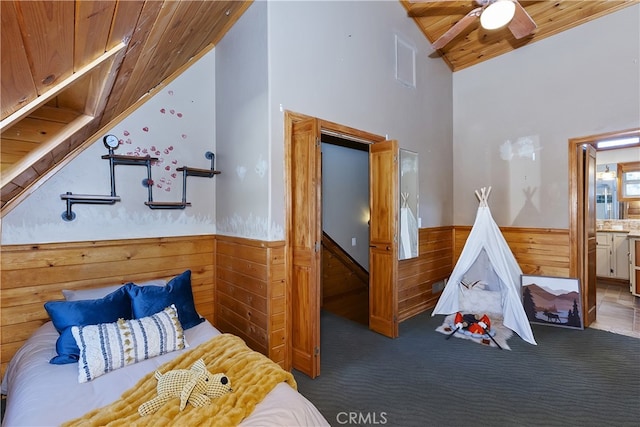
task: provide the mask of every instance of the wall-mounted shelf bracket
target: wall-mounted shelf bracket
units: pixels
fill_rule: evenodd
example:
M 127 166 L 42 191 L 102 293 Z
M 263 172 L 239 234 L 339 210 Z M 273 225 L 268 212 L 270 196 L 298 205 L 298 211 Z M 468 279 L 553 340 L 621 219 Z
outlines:
M 60 196 L 60 198 L 66 201 L 66 210 L 61 215 L 62 219 L 66 221 L 71 221 L 75 219 L 76 215 L 72 210 L 73 204 L 105 204 L 112 205 L 120 201 L 120 197 L 118 196 L 99 195 L 81 194 L 73 194 L 69 192 Z
M 151 197 L 150 197 L 148 202 L 144 202 L 150 209 L 183 209 L 188 206 L 191 206 L 191 203 L 186 201 L 187 185 L 187 176 L 212 178 L 221 172 L 214 169 L 215 156 L 213 152 L 207 151 L 204 157 L 211 160 L 211 169 L 205 169 L 183 166 L 178 168 L 175 171 L 182 172 L 183 177 L 182 196 L 182 202 L 154 202 Z
M 191 203 L 187 202 L 162 202 L 153 201 L 149 202 L 145 202 L 145 205 L 152 209 L 183 209 L 188 206 L 191 206 Z
M 155 157 L 151 157 L 148 155 L 143 157 L 120 155 L 115 155 L 111 147 L 109 150 L 109 154 L 101 156 L 102 159 L 108 159 L 110 163 L 111 189 L 112 196 L 116 194 L 115 177 L 115 166 L 118 165 L 141 166 L 145 166 L 147 170 L 147 178 L 143 180 L 142 185 L 147 188 L 149 200 L 152 200 L 152 192 L 153 182 L 151 174 L 151 163 L 159 159 Z
M 211 169 L 203 169 L 184 166 L 175 169 L 183 174 L 182 198 L 181 202 L 159 202 L 153 200 L 153 181 L 151 173 L 151 164 L 159 158 L 147 156 L 143 157 L 122 155 L 115 154 L 113 150 L 119 146 L 119 140 L 114 135 L 106 135 L 103 140 L 105 145 L 109 149 L 109 153 L 100 157 L 109 161 L 110 167 L 110 173 L 111 195 L 74 194 L 70 192 L 60 195 L 61 199 L 66 201 L 66 210 L 60 215 L 64 221 L 73 221 L 77 215 L 72 211 L 73 204 L 107 204 L 112 205 L 122 200 L 116 193 L 115 170 L 115 165 L 145 166 L 147 170 L 147 177 L 142 181 L 142 185 L 148 189 L 148 201 L 144 204 L 151 209 L 184 209 L 192 204 L 186 201 L 187 181 L 188 176 L 212 178 L 222 172 L 214 170 L 215 154 L 209 151 L 205 152 L 205 157 L 211 161 Z
M 184 166 L 176 169 L 178 171 L 183 171 L 183 175 L 186 174 L 186 176 L 206 177 L 211 178 L 215 175 L 222 172 L 214 170 L 215 154 L 209 151 L 205 152 L 205 158 L 210 159 L 211 161 L 211 169 L 204 169 L 188 167 Z
M 103 138 L 104 145 L 109 149 L 108 154 L 100 157 L 103 159 L 108 159 L 110 166 L 110 195 L 76 194 L 69 192 L 60 195 L 61 199 L 66 201 L 66 209 L 61 215 L 62 219 L 66 221 L 72 221 L 76 218 L 76 214 L 72 210 L 73 204 L 95 204 L 112 205 L 122 200 L 116 193 L 115 174 L 115 165 L 141 165 L 147 167 L 147 180 L 151 181 L 151 162 L 159 159 L 148 156 L 142 157 L 119 155 L 114 154 L 114 149 L 119 146 L 119 140 L 114 135 L 108 135 Z

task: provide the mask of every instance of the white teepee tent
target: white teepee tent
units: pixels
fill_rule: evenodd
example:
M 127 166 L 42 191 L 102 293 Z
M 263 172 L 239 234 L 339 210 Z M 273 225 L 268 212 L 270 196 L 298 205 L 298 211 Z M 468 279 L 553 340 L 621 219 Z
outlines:
M 447 315 L 461 311 L 460 296 L 464 288 L 461 282 L 469 283 L 479 281 L 485 281 L 488 290 L 499 291 L 503 320 L 503 325 L 514 331 L 524 340 L 532 344 L 536 345 L 530 325 L 521 301 L 521 286 L 520 279 L 522 272 L 499 228 L 492 217 L 487 201 L 491 188 L 475 192 L 480 202 L 475 221 L 461 254 L 431 315 L 442 314 Z

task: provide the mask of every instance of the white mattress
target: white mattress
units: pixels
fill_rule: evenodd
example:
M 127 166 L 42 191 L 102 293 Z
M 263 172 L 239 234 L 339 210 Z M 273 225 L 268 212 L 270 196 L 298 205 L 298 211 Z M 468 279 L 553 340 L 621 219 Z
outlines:
M 107 405 L 119 398 L 122 393 L 136 384 L 141 377 L 154 370 L 181 352 L 173 352 L 116 370 L 87 383 L 78 383 L 78 364 L 53 365 L 48 362 L 55 354 L 55 342 L 59 336 L 52 323 L 48 322 L 39 328 L 19 350 L 9 364 L 1 386 L 2 393 L 7 395 L 6 406 L 2 427 L 21 426 L 54 426 L 81 416 L 93 409 Z M 240 425 L 247 426 L 329 426 L 328 422 L 306 398 L 284 382 L 275 387 Z M 220 333 L 207 321 L 186 331 L 186 338 L 191 348 Z

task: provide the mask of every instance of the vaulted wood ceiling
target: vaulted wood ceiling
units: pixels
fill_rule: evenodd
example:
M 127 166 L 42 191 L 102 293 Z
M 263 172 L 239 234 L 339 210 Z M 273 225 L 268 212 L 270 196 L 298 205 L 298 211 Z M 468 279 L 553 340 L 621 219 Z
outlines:
M 251 0 L 180 1 L 140 0 L 71 1 L 4 1 L 0 2 L 1 28 L 1 155 L 0 159 L 2 215 L 36 188 L 40 177 L 50 174 L 72 158 L 74 151 L 104 127 L 113 125 L 135 107 L 140 99 L 184 70 L 193 59 L 215 46 L 251 4 Z M 505 29 L 490 33 L 473 26 L 438 52 L 454 71 L 467 67 L 640 1 L 583 1 L 557 0 L 521 2 L 539 26 L 534 36 L 516 42 Z M 422 3 L 415 1 L 399 0 L 431 43 L 475 6 L 473 1 L 449 1 Z
M 573 0 L 533 1 L 523 0 L 519 2 L 537 25 L 537 30 L 530 36 L 516 40 L 507 27 L 501 29 L 489 31 L 480 27 L 478 19 L 456 38 L 438 52 L 454 72 L 506 53 L 523 46 L 559 33 L 584 23 L 634 4 L 638 4 L 639 0 L 609 0 L 605 1 Z M 440 1 L 400 0 L 407 11 L 409 17 L 412 17 L 430 42 L 434 42 L 469 12 L 480 5 L 476 0 L 458 1 Z
M 142 97 L 173 75 L 186 68 L 189 61 L 218 42 L 250 5 L 252 1 L 160 1 L 156 0 L 62 1 L 2 1 L 1 6 L 1 100 L 2 120 L 0 124 L 1 138 L 2 215 L 6 213 L 9 201 L 18 201 L 35 188 L 31 184 L 57 166 L 97 131 L 123 114 Z

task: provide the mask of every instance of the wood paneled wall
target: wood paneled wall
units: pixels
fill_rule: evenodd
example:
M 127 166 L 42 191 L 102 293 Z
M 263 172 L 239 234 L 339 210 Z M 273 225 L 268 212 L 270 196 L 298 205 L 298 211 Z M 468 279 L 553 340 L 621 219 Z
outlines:
M 214 321 L 214 258 L 215 236 L 210 235 L 143 239 L 25 245 L 6 245 L 1 248 L 0 300 L 1 316 L 1 338 L 0 368 L 3 375 L 7 364 L 15 352 L 34 331 L 49 319 L 43 305 L 46 301 L 63 299 L 61 289 L 86 289 L 130 282 L 140 282 L 160 278 L 170 279 L 188 269 L 192 270 L 192 286 L 197 310 L 210 321 Z
M 289 325 L 289 312 L 285 268 L 285 241 L 269 242 L 222 236 L 218 236 L 216 242 L 216 272 L 215 325 L 224 332 L 232 333 L 243 338 L 251 348 L 264 354 L 287 370 L 291 369 Z
M 424 228 L 419 230 L 419 257 L 412 259 L 399 261 L 398 274 L 398 320 L 401 322 L 434 306 L 441 292 L 439 290 L 433 292 L 434 284 L 448 277 L 454 267 L 453 250 L 453 226 Z
M 400 322 L 435 306 L 441 291 L 433 285 L 447 279 L 454 267 L 471 230 L 471 226 L 451 226 L 419 229 L 419 257 L 414 259 L 399 261 L 398 285 L 399 317 Z M 569 230 L 532 228 L 502 227 L 501 230 L 524 274 L 569 277 Z
M 0 368 L 3 373 L 10 358 L 35 329 L 50 319 L 43 307 L 45 301 L 62 299 L 61 289 L 85 289 L 130 282 L 138 282 L 159 278 L 169 279 L 190 268 L 197 310 L 222 331 L 236 334 L 246 340 L 250 347 L 268 356 L 286 369 L 291 369 L 289 325 L 290 313 L 286 283 L 285 243 L 209 235 L 108 241 L 25 245 L 6 245 L 1 247 L 0 316 Z M 435 306 L 440 293 L 433 285 L 449 276 L 472 227 L 448 226 L 420 229 L 419 258 L 399 262 L 399 322 Z M 564 277 L 569 277 L 569 230 L 505 227 L 502 231 L 524 273 Z
M 524 274 L 564 277 L 569 277 L 569 231 L 565 229 L 554 229 L 507 227 L 500 227 L 503 235 L 514 255 Z M 455 226 L 455 260 L 457 260 L 471 230 L 471 226 Z

